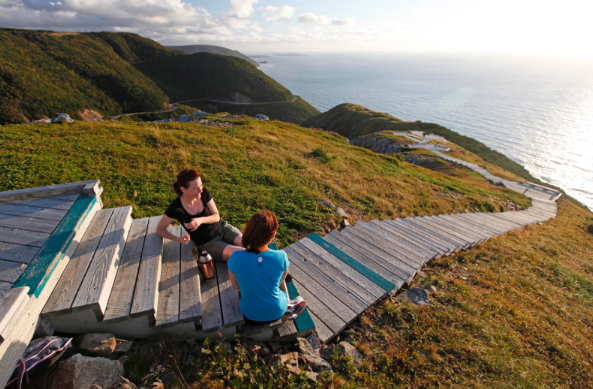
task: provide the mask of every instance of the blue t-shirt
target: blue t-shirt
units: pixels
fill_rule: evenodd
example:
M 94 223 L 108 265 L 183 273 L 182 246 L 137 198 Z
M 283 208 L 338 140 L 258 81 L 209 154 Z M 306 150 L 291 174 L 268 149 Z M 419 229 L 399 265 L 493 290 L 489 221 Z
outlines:
M 288 298 L 285 292 L 279 289 L 279 284 L 283 274 L 289 268 L 289 261 L 285 252 L 280 250 L 269 250 L 259 254 L 243 251 L 237 251 L 232 254 L 228 262 L 228 269 L 235 275 L 241 291 L 241 297 L 239 306 L 241 311 L 246 318 L 256 321 L 267 321 L 279 319 L 286 311 L 288 304 Z

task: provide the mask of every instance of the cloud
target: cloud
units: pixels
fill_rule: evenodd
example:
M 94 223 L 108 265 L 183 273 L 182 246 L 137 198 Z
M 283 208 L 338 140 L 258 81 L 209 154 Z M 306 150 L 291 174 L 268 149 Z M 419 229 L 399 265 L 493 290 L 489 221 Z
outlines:
M 265 17 L 267 21 L 281 22 L 285 22 L 290 21 L 296 9 L 293 7 L 286 5 L 281 8 L 269 5 L 268 6 L 259 8 Z
M 298 22 L 303 24 L 314 25 L 323 25 L 346 26 L 354 26 L 355 22 L 354 18 L 338 19 L 331 19 L 323 15 L 316 15 L 310 12 L 298 15 Z

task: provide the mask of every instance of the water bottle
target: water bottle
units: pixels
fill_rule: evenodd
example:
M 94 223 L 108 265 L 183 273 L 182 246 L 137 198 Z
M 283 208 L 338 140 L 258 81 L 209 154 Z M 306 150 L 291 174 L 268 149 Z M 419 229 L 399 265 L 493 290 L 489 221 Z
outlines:
M 203 276 L 206 283 L 210 283 L 215 281 L 215 275 L 214 266 L 211 255 L 206 251 L 202 251 L 197 261 L 199 269 Z

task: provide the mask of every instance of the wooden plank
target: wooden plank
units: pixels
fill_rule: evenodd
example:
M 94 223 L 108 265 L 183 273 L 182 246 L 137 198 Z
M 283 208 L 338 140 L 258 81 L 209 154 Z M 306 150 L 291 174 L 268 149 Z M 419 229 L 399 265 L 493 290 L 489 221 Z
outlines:
M 461 235 L 476 239 L 481 242 L 482 242 L 491 238 L 492 234 L 484 231 L 480 229 L 469 226 L 465 222 L 449 217 L 449 215 L 441 215 L 430 217 L 429 219 L 438 223 L 449 229 L 451 229 L 461 234 Z
M 25 198 L 0 199 L 0 203 L 5 204 L 9 204 L 50 209 L 60 210 L 64 211 L 68 211 L 74 203 L 74 201 L 50 198 L 40 197 L 29 197 Z
M 351 247 L 378 263 L 382 266 L 397 274 L 401 274 L 403 279 L 407 281 L 416 274 L 418 267 L 416 263 L 409 260 L 406 262 L 386 251 L 378 248 L 368 241 L 350 231 L 342 230 L 342 232 L 333 232 L 330 234 L 335 236 Z
M 0 297 L 0 342 L 5 341 L 8 330 L 10 331 L 9 324 L 19 309 L 28 303 L 29 297 L 28 293 L 30 289 L 27 287 L 22 287 L 18 288 L 14 288 L 7 292 L 4 296 Z
M 14 283 L 23 272 L 27 266 L 25 264 L 11 261 L 0 260 L 0 282 L 5 282 Z
M 53 193 L 67 191 L 73 191 L 78 190 L 82 192 L 85 186 L 92 183 L 96 183 L 101 182 L 98 180 L 89 180 L 85 181 L 70 183 L 47 186 L 32 188 L 15 190 L 0 192 L 0 199 L 6 198 L 28 196 L 36 195 L 41 194 Z
M 341 271 L 335 267 L 333 263 L 338 260 L 328 262 L 319 256 L 302 243 L 302 240 L 289 246 L 289 247 L 302 256 L 305 261 L 313 265 L 317 270 L 322 272 L 331 279 L 333 283 L 340 285 L 343 289 L 347 290 L 365 304 L 365 308 L 386 292 L 381 289 L 371 292 L 350 277 L 356 272 L 353 269 Z M 368 279 L 365 286 L 369 286 L 370 281 Z
M 394 228 L 389 224 L 385 222 L 382 222 L 376 219 L 372 219 L 367 225 L 378 228 L 385 233 L 399 240 L 404 244 L 409 246 L 421 252 L 425 253 L 428 258 L 431 259 L 440 256 L 441 252 L 430 245 L 425 243 L 421 240 L 416 239 L 413 234 L 407 233 L 402 233 L 401 231 Z
M 396 236 L 393 236 L 374 226 L 361 221 L 358 221 L 355 227 L 356 231 L 364 230 L 368 233 L 379 238 L 384 242 L 387 241 L 394 245 L 406 255 L 410 254 L 421 260 L 423 264 L 433 257 L 423 251 L 417 249 L 408 245 Z
M 334 273 L 336 273 L 338 277 L 340 275 L 334 269 L 328 269 L 329 276 L 322 272 L 307 260 L 308 259 L 293 249 L 294 244 L 285 248 L 284 249 L 288 256 L 291 264 L 300 271 L 306 274 L 316 281 L 327 290 L 336 296 L 340 296 L 341 301 L 352 310 L 357 313 L 363 312 L 369 305 L 367 302 L 362 300 L 350 290 L 341 285 L 333 281 Z M 297 273 L 297 269 L 294 270 L 292 266 L 290 272 Z M 287 282 L 287 287 L 289 286 Z M 291 299 L 293 299 L 291 294 Z
M 409 265 L 415 271 L 421 268 L 424 263 L 424 259 L 416 256 L 406 251 L 402 250 L 397 246 L 388 241 L 381 238 L 365 229 L 355 229 L 352 227 L 348 227 L 340 232 L 352 239 L 359 241 L 365 241 L 368 245 L 372 246 L 374 251 L 386 253 Z
M 130 314 L 139 267 L 149 222 L 149 218 L 133 219 L 124 250 L 104 316 L 103 321 L 118 320 L 128 317 Z
M 305 310 L 294 319 L 294 322 L 297 329 L 297 334 L 302 334 L 307 332 L 315 328 L 308 309 L 306 307 Z M 291 282 L 286 282 L 287 291 L 290 300 L 293 300 L 300 296 L 300 294 L 294 282 L 290 281 Z
M 182 322 L 193 321 L 199 321 L 202 317 L 203 313 L 201 287 L 200 274 L 197 264 L 198 256 L 198 252 L 194 243 L 191 241 L 187 244 L 181 246 L 180 301 L 180 316 L 179 320 Z
M 6 228 L 0 227 L 0 242 L 10 243 L 14 244 L 30 246 L 35 247 L 42 247 L 45 242 L 51 234 L 45 233 L 36 232 L 28 231 L 12 228 Z
M 444 241 L 462 249 L 468 248 L 471 245 L 465 241 L 462 241 L 445 233 L 441 230 L 436 229 L 427 223 L 423 222 L 419 219 L 411 218 L 407 218 L 405 219 L 401 219 L 403 223 L 410 225 L 417 229 L 419 229 L 426 233 L 428 237 L 433 237 L 440 240 Z
M 43 315 L 47 314 L 56 313 L 69 312 L 73 303 L 97 248 L 100 242 L 108 222 L 113 212 L 113 209 L 99 210 L 95 215 L 72 256 L 54 289 L 42 312 Z
M 132 220 L 131 217 L 132 207 L 128 206 L 115 209 L 110 219 L 91 263 L 84 278 L 72 307 L 73 310 L 82 309 L 89 307 L 93 308 L 96 314 L 100 314 L 100 318 L 103 318 L 116 274 L 123 251 Z
M 25 246 L 13 244 L 8 243 L 0 242 L 0 259 L 8 260 L 16 262 L 26 263 L 27 264 L 31 262 L 40 249 L 36 247 Z
M 466 229 L 445 220 L 440 216 L 432 216 L 430 217 L 424 217 L 421 219 L 430 221 L 434 225 L 438 226 L 447 231 L 458 236 L 471 241 L 477 244 L 482 242 L 488 238 L 485 235 L 479 234 L 475 232 L 471 232 Z
M 449 215 L 451 219 L 456 219 L 463 222 L 469 227 L 482 231 L 489 234 L 494 237 L 499 235 L 506 231 L 499 227 L 495 227 L 478 219 L 478 215 L 472 215 L 477 217 L 462 217 L 457 214 Z
M 134 294 L 131 312 L 131 316 L 135 316 L 156 313 L 158 294 L 158 283 L 160 279 L 161 267 L 161 260 L 163 249 L 163 238 L 156 233 L 156 228 L 162 216 L 150 217 L 139 269 L 138 276 Z
M 387 220 L 387 222 L 407 231 L 409 230 L 412 231 L 423 238 L 424 240 L 437 245 L 440 245 L 446 249 L 448 253 L 452 253 L 461 250 L 462 247 L 451 242 L 447 240 L 440 238 L 426 230 L 415 226 L 413 224 L 404 222 L 404 220 L 400 218 L 398 218 L 391 220 Z
M 329 328 L 334 332 L 340 332 L 348 323 L 344 321 L 319 300 L 315 295 L 305 288 L 297 281 L 293 279 L 294 284 L 298 288 L 299 292 L 306 302 L 310 313 L 314 314 Z
M 374 271 L 339 249 L 331 243 L 323 239 L 315 233 L 314 233 L 307 237 L 310 240 L 326 251 L 332 254 L 334 257 L 339 259 L 346 264 L 371 281 L 385 291 L 389 291 L 395 287 L 395 284 L 385 278 L 381 274 L 374 272 Z
M 239 308 L 239 297 L 238 292 L 234 289 L 230 280 L 227 263 L 215 262 L 215 265 L 217 276 L 223 321 L 223 327 L 229 327 L 244 323 L 244 318 Z
M 293 320 L 287 320 L 278 330 L 278 338 L 284 338 L 294 336 L 296 336 L 297 332 L 297 329 Z
M 311 317 L 313 322 L 314 322 L 317 333 L 321 342 L 325 343 L 334 337 L 336 333 L 334 333 L 331 329 L 326 326 L 324 322 L 317 317 L 314 313 L 311 313 Z
M 38 254 L 36 260 L 31 263 L 16 284 L 15 282 L 16 287 L 25 286 L 30 286 L 30 292 L 38 297 L 63 255 L 66 249 L 72 241 L 78 229 L 92 212 L 91 211 L 97 202 L 97 197 L 87 197 L 89 198 L 79 199 L 68 212 L 56 230 L 47 240 L 45 244 Z
M 11 204 L 0 203 L 0 214 L 18 216 L 59 221 L 63 219 L 67 212 L 62 210 L 48 209 Z
M 375 272 L 381 274 L 395 285 L 396 290 L 400 288 L 404 284 L 408 277 L 404 276 L 400 269 L 388 270 L 375 262 L 365 255 L 357 251 L 339 239 L 334 235 L 325 235 L 324 239 L 337 247 L 337 248 L 346 253 Z M 393 271 L 398 271 L 398 274 L 393 273 Z
M 54 221 L 41 219 L 37 219 L 28 217 L 20 217 L 12 215 L 4 215 L 0 214 L 0 227 L 12 228 L 16 228 L 22 230 L 37 232 L 48 233 L 52 233 L 55 229 L 59 223 L 59 221 Z
M 315 243 L 310 238 L 306 238 L 298 242 L 298 243 L 303 245 L 317 256 L 316 261 L 320 264 L 321 260 L 333 267 L 350 279 L 355 282 L 370 294 L 377 297 L 383 297 L 387 291 L 387 290 L 378 285 L 357 270 L 343 262 L 334 255 Z
M 413 220 L 421 224 L 441 233 L 441 234 L 445 234 L 452 239 L 454 239 L 462 244 L 465 244 L 468 248 L 475 244 L 479 243 L 480 239 L 467 237 L 449 228 L 443 226 L 435 222 L 431 219 L 427 217 L 417 217 Z
M 12 283 L 0 282 L 0 298 L 10 291 L 11 290 L 13 285 Z
M 202 275 L 200 274 L 201 295 L 202 315 L 202 331 L 209 332 L 219 329 L 223 327 L 222 309 L 221 309 L 218 285 L 216 279 L 214 282 L 206 283 Z
M 384 219 L 383 222 L 386 226 L 389 226 L 392 230 L 397 231 L 401 234 L 411 237 L 417 241 L 429 246 L 436 250 L 442 255 L 447 255 L 455 250 L 455 246 L 448 246 L 440 242 L 428 238 L 424 235 L 413 229 L 403 225 L 393 220 L 389 219 Z
M 293 279 L 298 281 L 299 285 L 302 285 L 298 289 L 300 295 L 304 297 L 302 294 L 302 289 L 304 288 L 317 297 L 326 307 L 333 312 L 343 321 L 347 323 L 357 317 L 358 313 L 354 311 L 342 302 L 340 295 L 333 294 L 312 278 L 305 272 L 304 272 L 294 265 L 290 271 L 293 276 Z
M 80 197 L 80 193 L 73 193 L 69 192 L 63 192 L 55 194 L 49 194 L 44 196 L 44 198 L 53 199 L 57 199 L 71 201 L 76 201 Z
M 180 267 L 181 243 L 165 239 L 162 260 L 162 268 L 159 286 L 158 308 L 156 315 L 156 326 L 164 326 L 179 322 L 180 280 Z M 181 226 L 175 226 L 168 229 L 174 236 L 181 237 Z

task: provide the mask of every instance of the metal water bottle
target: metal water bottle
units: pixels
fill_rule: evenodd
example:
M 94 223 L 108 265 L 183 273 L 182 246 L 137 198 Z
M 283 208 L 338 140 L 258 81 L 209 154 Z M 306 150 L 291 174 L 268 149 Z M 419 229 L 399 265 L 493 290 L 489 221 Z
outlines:
M 203 276 L 206 283 L 210 283 L 215 281 L 215 275 L 214 266 L 211 255 L 206 251 L 202 251 L 197 261 L 199 269 Z

